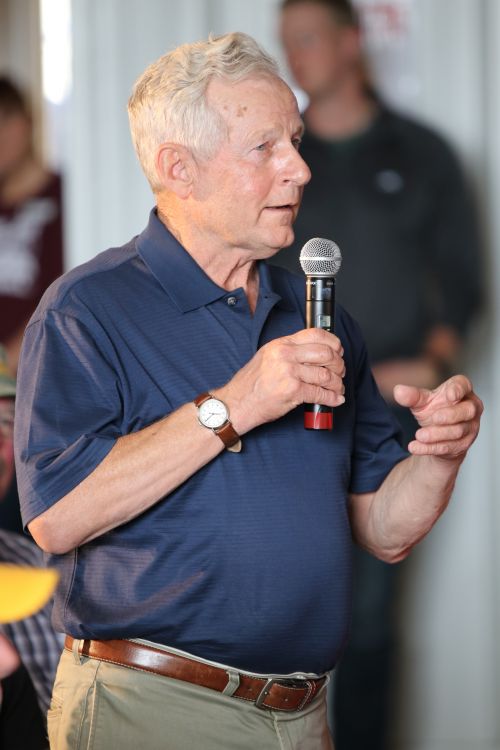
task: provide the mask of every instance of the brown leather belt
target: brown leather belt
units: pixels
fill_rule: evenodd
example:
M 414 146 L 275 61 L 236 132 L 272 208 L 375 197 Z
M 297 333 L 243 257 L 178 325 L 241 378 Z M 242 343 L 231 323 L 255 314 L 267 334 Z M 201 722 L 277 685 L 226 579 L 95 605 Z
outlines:
M 66 635 L 65 649 L 72 651 L 77 648 L 79 655 L 179 680 L 214 690 L 232 697 L 255 703 L 258 708 L 271 710 L 293 712 L 305 708 L 314 698 L 326 683 L 326 676 L 312 679 L 305 678 L 257 677 L 231 669 L 226 669 L 144 644 L 126 640 L 78 640 Z

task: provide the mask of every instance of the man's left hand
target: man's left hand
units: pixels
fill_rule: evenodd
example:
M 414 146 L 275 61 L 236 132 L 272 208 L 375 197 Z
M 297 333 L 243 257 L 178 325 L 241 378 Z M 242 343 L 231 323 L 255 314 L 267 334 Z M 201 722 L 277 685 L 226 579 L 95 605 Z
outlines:
M 483 411 L 483 403 L 474 392 L 471 382 L 464 375 L 455 375 L 433 390 L 429 390 L 405 385 L 397 385 L 394 390 L 394 398 L 397 403 L 410 409 L 420 426 L 416 433 L 415 438 L 408 446 L 408 450 L 415 455 L 430 455 L 447 459 L 462 460 L 477 436 L 479 430 L 480 418 Z

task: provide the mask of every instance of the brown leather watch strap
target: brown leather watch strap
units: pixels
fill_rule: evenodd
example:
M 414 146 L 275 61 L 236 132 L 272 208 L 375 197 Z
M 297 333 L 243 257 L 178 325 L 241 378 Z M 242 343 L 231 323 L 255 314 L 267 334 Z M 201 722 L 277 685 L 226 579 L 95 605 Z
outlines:
M 204 392 L 196 397 L 194 400 L 194 405 L 195 403 L 196 407 L 200 407 L 205 401 L 211 398 L 213 398 L 210 393 L 206 392 Z
M 242 446 L 240 437 L 233 427 L 231 422 L 228 420 L 225 424 L 220 427 L 213 430 L 223 442 L 227 450 L 234 452 L 240 452 Z
M 240 436 L 238 435 L 229 419 L 219 428 L 210 428 L 222 441 L 226 449 L 232 452 L 240 452 L 242 447 Z M 194 404 L 199 408 L 206 400 L 213 398 L 219 401 L 221 401 L 207 391 L 194 398 Z

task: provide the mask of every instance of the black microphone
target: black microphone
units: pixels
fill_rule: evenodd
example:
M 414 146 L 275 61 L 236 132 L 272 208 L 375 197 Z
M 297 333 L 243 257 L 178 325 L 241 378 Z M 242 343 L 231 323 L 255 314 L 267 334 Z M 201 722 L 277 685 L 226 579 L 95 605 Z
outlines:
M 340 268 L 342 260 L 340 249 L 333 241 L 320 238 L 314 238 L 307 241 L 300 252 L 300 262 L 302 269 L 306 275 L 306 328 L 321 328 L 330 332 L 334 332 L 335 288 L 335 277 Z M 304 425 L 305 429 L 322 430 L 331 430 L 333 426 L 333 408 L 317 404 L 304 404 Z

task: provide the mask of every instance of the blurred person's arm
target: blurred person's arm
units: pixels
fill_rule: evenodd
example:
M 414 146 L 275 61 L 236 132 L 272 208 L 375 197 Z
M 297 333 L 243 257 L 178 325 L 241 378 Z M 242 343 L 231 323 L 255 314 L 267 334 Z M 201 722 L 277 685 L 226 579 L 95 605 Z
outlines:
M 436 180 L 434 217 L 426 235 L 426 254 L 429 277 L 433 285 L 434 305 L 434 317 L 425 344 L 426 351 L 447 363 L 457 352 L 445 336 L 441 336 L 440 331 L 451 331 L 459 342 L 463 340 L 470 324 L 484 303 L 485 286 L 481 236 L 474 196 L 461 166 L 455 154 L 444 144 Z
M 440 137 L 434 140 L 434 215 L 423 230 L 422 243 L 425 250 L 422 254 L 422 261 L 426 266 L 432 290 L 432 304 L 428 314 L 433 318 L 423 342 L 421 354 L 417 358 L 388 360 L 374 364 L 372 370 L 379 389 L 388 403 L 394 403 L 393 392 L 395 386 L 401 382 L 418 387 L 433 389 L 455 369 L 469 324 L 481 305 L 484 293 L 483 270 L 480 235 L 474 200 L 457 157 L 446 143 Z
M 372 364 L 372 371 L 378 387 L 385 400 L 389 403 L 394 403 L 394 389 L 399 383 L 403 383 L 420 388 L 434 389 L 438 384 L 454 370 L 462 347 L 462 340 L 457 330 L 450 326 L 438 324 L 430 330 L 425 342 L 421 357 L 392 359 Z

